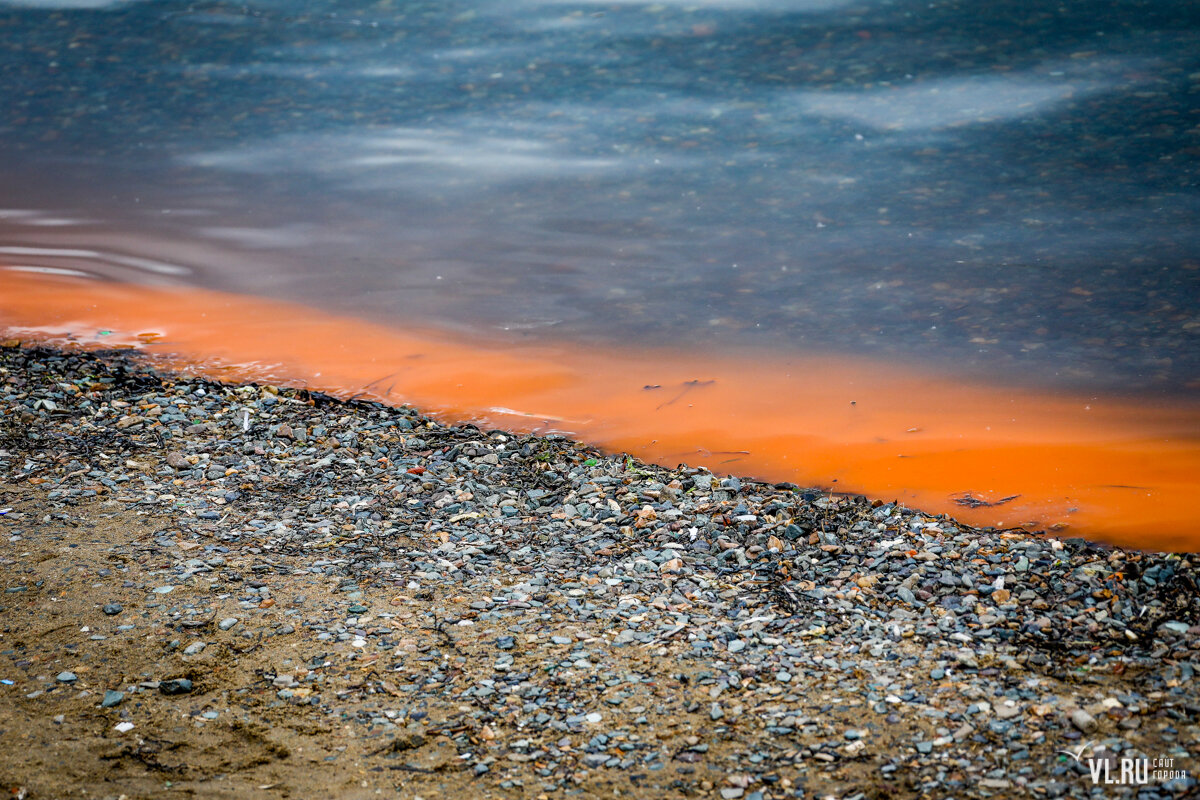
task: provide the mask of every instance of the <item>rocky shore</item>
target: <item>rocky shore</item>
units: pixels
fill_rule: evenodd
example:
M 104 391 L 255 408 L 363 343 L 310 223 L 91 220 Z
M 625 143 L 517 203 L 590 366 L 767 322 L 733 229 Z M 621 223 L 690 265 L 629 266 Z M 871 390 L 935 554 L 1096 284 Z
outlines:
M 160 372 L 131 352 L 67 353 L 42 348 L 0 347 L 0 736 L 0 784 L 15 797 L 555 798 L 560 797 L 866 798 L 1195 796 L 1200 746 L 1200 595 L 1196 555 L 1141 553 L 1011 531 L 978 530 L 893 503 L 642 463 L 567 440 L 441 424 L 417 412 L 270 386 L 230 386 Z

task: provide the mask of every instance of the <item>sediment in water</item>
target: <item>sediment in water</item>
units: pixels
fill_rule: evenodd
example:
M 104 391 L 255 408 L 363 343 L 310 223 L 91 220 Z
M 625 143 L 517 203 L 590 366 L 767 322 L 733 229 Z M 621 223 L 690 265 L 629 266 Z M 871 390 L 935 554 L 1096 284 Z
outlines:
M 785 358 L 777 354 L 703 355 L 644 349 L 634 352 L 513 344 L 488 346 L 436 332 L 386 327 L 285 303 L 199 290 L 153 288 L 45 276 L 0 269 L 0 324 L 18 338 L 101 346 L 130 343 L 157 355 L 167 365 L 220 379 L 302 385 L 338 396 L 414 404 L 443 421 L 491 425 L 527 432 L 565 432 L 614 452 L 628 452 L 670 467 L 682 463 L 840 492 L 859 492 L 956 517 L 975 525 L 1046 530 L 1152 550 L 1200 550 L 1194 502 L 1200 487 L 1200 409 L 1186 404 L 1048 393 L 1011 387 L 964 384 L 944 375 L 846 357 Z

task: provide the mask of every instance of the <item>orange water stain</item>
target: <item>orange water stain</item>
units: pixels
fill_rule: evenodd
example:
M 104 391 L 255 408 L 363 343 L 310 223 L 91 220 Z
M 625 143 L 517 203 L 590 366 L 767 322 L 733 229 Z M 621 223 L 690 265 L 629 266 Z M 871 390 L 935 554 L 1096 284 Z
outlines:
M 625 451 L 659 463 L 703 465 L 713 470 L 893 500 L 978 525 L 1045 529 L 1147 549 L 1200 551 L 1200 531 L 1193 512 L 1200 497 L 1200 409 L 1196 405 L 1107 400 L 957 382 L 950 377 L 848 357 L 787 357 L 766 351 L 711 355 L 648 349 L 624 351 L 472 342 L 433 330 L 391 328 L 287 303 L 192 289 L 150 288 L 0 270 L 0 327 L 6 335 L 86 345 L 135 345 L 166 360 L 168 366 L 222 380 L 302 385 L 334 395 L 413 404 L 445 421 L 470 421 L 525 431 L 562 431 L 611 451 Z M 955 502 L 965 494 L 991 502 L 1013 497 L 999 506 L 968 508 Z

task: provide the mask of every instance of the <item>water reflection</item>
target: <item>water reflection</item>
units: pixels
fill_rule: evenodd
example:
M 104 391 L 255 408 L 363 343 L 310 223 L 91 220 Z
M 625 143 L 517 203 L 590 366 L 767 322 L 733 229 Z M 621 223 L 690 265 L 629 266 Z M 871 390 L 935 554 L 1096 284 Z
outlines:
M 443 184 L 450 187 L 468 184 L 473 188 L 504 180 L 551 176 L 560 178 L 575 172 L 592 172 L 622 166 L 616 159 L 573 157 L 548 136 L 507 137 L 480 135 L 457 129 L 394 129 L 381 134 L 364 134 L 354 131 L 321 135 L 295 135 L 233 150 L 199 154 L 182 159 L 188 165 L 253 173 L 314 173 L 340 183 L 342 187 L 361 190 L 403 188 L 411 191 L 423 176 L 435 191 Z
M 1200 11 L 1195 3 L 1121 0 L 1058 7 L 1017 2 L 804 1 L 431 3 L 254 1 L 110 3 L 1 1 L 0 206 L 24 211 L 0 216 L 0 257 L 28 266 L 87 272 L 114 279 L 182 283 L 312 302 L 380 320 L 431 320 L 483 336 L 668 343 L 699 351 L 753 345 L 785 353 L 833 350 L 917 362 L 1058 387 L 1189 393 L 1200 376 L 1200 202 L 1194 120 L 1200 68 Z
M 973 124 L 979 125 L 1046 114 L 1070 101 L 1079 100 L 1111 90 L 1123 75 L 1149 75 L 1154 66 L 1151 62 L 1097 59 L 1082 65 L 1066 62 L 1046 64 L 1020 73 L 937 79 L 897 86 L 891 85 L 864 91 L 802 91 L 783 101 L 798 103 L 802 113 L 846 119 L 868 126 L 878 131 L 931 131 Z

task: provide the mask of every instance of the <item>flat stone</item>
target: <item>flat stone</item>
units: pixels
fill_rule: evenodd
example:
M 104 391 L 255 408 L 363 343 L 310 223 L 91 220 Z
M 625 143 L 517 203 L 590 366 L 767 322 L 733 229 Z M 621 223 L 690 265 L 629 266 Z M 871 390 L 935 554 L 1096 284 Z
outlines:
M 994 710 L 997 717 L 1002 720 L 1012 719 L 1022 714 L 1023 709 L 1019 706 L 1010 702 L 1003 702 L 995 706 Z
M 187 694 L 193 691 L 193 682 L 189 679 L 181 678 L 179 679 L 169 679 L 160 682 L 158 688 L 161 693 L 165 695 L 176 695 Z

